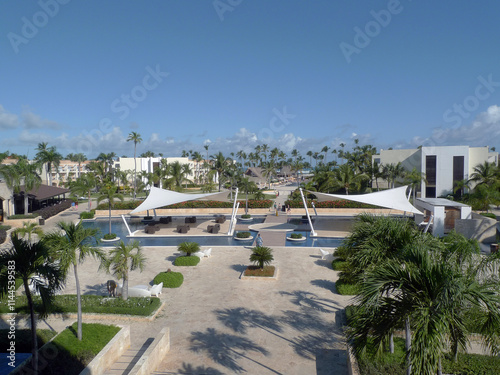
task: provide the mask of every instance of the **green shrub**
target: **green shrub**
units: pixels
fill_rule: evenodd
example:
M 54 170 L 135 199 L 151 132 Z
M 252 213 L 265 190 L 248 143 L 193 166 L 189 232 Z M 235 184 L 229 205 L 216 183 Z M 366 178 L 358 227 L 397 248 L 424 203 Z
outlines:
M 103 237 L 104 240 L 112 240 L 116 238 L 118 236 L 114 233 L 110 233 L 112 234 L 106 233 L 108 234 L 104 234 Z
M 291 233 L 290 237 L 294 239 L 300 239 L 304 236 L 300 233 Z
M 183 242 L 178 245 L 178 251 L 186 253 L 189 257 L 192 253 L 198 252 L 200 250 L 200 246 L 198 243 L 194 242 Z
M 345 261 L 340 259 L 336 259 L 332 261 L 332 266 L 333 270 L 338 271 L 344 271 L 347 269 L 348 265 L 349 264 Z
M 236 235 L 237 238 L 249 238 L 251 235 L 251 233 L 247 231 L 243 231 L 245 232 L 237 232 Z
M 487 213 L 488 212 L 484 213 L 481 213 L 482 217 L 483 216 L 497 220 L 496 215 L 492 213 Z
M 0 230 L 4 230 L 6 231 L 11 229 L 11 226 L 9 225 L 0 225 Z
M 81 212 L 80 215 L 80 219 L 93 219 L 94 217 L 94 213 L 92 212 Z
M 247 219 L 251 218 L 251 215 L 249 214 L 245 214 L 241 215 L 242 220 L 243 219 Z
M 455 363 L 451 355 L 446 356 L 442 363 L 443 373 L 467 375 L 494 375 L 498 374 L 500 367 L 500 357 L 474 354 L 458 354 L 458 359 Z
M 360 288 L 359 284 L 350 284 L 346 283 L 339 279 L 335 284 L 337 292 L 341 295 L 356 295 L 360 292 Z
M 197 256 L 180 256 L 175 259 L 174 264 L 176 266 L 195 266 L 200 262 L 200 258 Z
M 27 329 L 21 329 L 18 327 L 15 332 L 16 352 L 23 353 L 30 353 L 32 349 L 31 334 L 31 330 Z M 39 348 L 46 343 L 53 337 L 58 333 L 48 329 L 37 329 L 37 339 Z M 11 341 L 8 337 L 9 329 L 2 329 L 0 332 L 0 353 L 7 353 Z
M 181 286 L 183 282 L 183 277 L 182 273 L 178 272 L 166 271 L 168 272 L 162 272 L 155 276 L 154 280 L 154 284 L 159 284 L 163 281 L 163 288 L 177 288 Z

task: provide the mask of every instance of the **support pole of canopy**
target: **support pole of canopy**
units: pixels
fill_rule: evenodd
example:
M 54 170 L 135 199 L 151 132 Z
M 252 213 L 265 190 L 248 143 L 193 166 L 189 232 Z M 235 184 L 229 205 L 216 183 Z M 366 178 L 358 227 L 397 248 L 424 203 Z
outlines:
M 314 203 L 312 200 L 311 204 L 314 210 L 315 214 L 315 216 L 318 216 L 316 208 Z
M 310 236 L 315 237 L 313 236 L 317 236 L 317 234 L 314 230 L 310 216 L 308 210 L 305 198 L 301 187 L 299 189 L 302 199 L 306 213 L 307 218 L 310 226 L 311 230 Z
M 157 209 L 153 209 L 154 215 L 154 219 L 156 220 L 157 215 L 156 210 Z
M 133 235 L 123 214 L 121 216 L 124 223 L 130 236 L 134 236 Z
M 229 227 L 228 235 L 231 235 L 231 231 L 233 226 L 233 220 L 235 220 L 236 212 L 236 208 L 238 192 L 238 188 L 236 188 L 232 211 L 231 215 L 231 219 Z
M 237 202 L 236 209 L 234 213 L 234 214 L 231 219 L 230 226 L 229 230 L 228 235 L 233 235 L 235 229 L 236 221 L 236 214 L 240 204 L 240 202 Z

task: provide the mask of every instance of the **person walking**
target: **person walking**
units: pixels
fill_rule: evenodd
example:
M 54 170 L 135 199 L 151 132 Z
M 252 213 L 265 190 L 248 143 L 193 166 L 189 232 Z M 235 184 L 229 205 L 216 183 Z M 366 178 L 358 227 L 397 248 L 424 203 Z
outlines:
M 256 244 L 258 247 L 262 247 L 263 245 L 263 240 L 259 232 L 256 238 Z

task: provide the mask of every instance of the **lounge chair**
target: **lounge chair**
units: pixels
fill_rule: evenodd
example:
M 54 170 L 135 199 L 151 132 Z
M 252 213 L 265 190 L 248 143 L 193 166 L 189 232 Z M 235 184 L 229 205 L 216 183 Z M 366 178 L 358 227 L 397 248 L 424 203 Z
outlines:
M 200 259 L 205 257 L 205 256 L 204 252 L 200 251 L 194 253 L 192 253 L 192 256 L 196 256 L 200 258 Z
M 333 261 L 333 254 L 329 253 L 329 252 L 322 249 L 319 249 L 321 255 L 321 259 L 324 260 Z
M 212 248 L 210 248 L 203 251 L 205 257 L 209 257 L 211 256 Z
M 155 295 L 157 297 L 162 293 L 163 283 L 164 282 L 160 282 L 160 284 L 156 284 L 151 287 L 149 291 L 151 295 Z
M 196 217 L 194 216 L 190 217 L 186 217 L 185 219 L 185 223 L 196 223 Z
M 168 224 L 172 222 L 172 217 L 170 216 L 166 216 L 168 217 L 161 217 L 159 220 L 160 223 L 163 224 Z

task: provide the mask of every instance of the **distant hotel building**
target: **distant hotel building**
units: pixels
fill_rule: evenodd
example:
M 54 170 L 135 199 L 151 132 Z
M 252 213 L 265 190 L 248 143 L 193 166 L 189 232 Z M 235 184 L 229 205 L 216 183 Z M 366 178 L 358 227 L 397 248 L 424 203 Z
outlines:
M 405 170 L 412 171 L 414 167 L 420 172 L 425 174 L 426 182 L 422 182 L 421 194 L 422 198 L 434 198 L 447 195 L 453 193 L 454 182 L 469 179 L 474 172 L 474 167 L 485 162 L 494 163 L 498 166 L 498 153 L 489 151 L 489 147 L 449 146 L 436 146 L 434 147 L 423 147 L 416 149 L 386 150 L 380 150 L 380 154 L 372 156 L 372 161 L 384 165 L 401 163 Z

